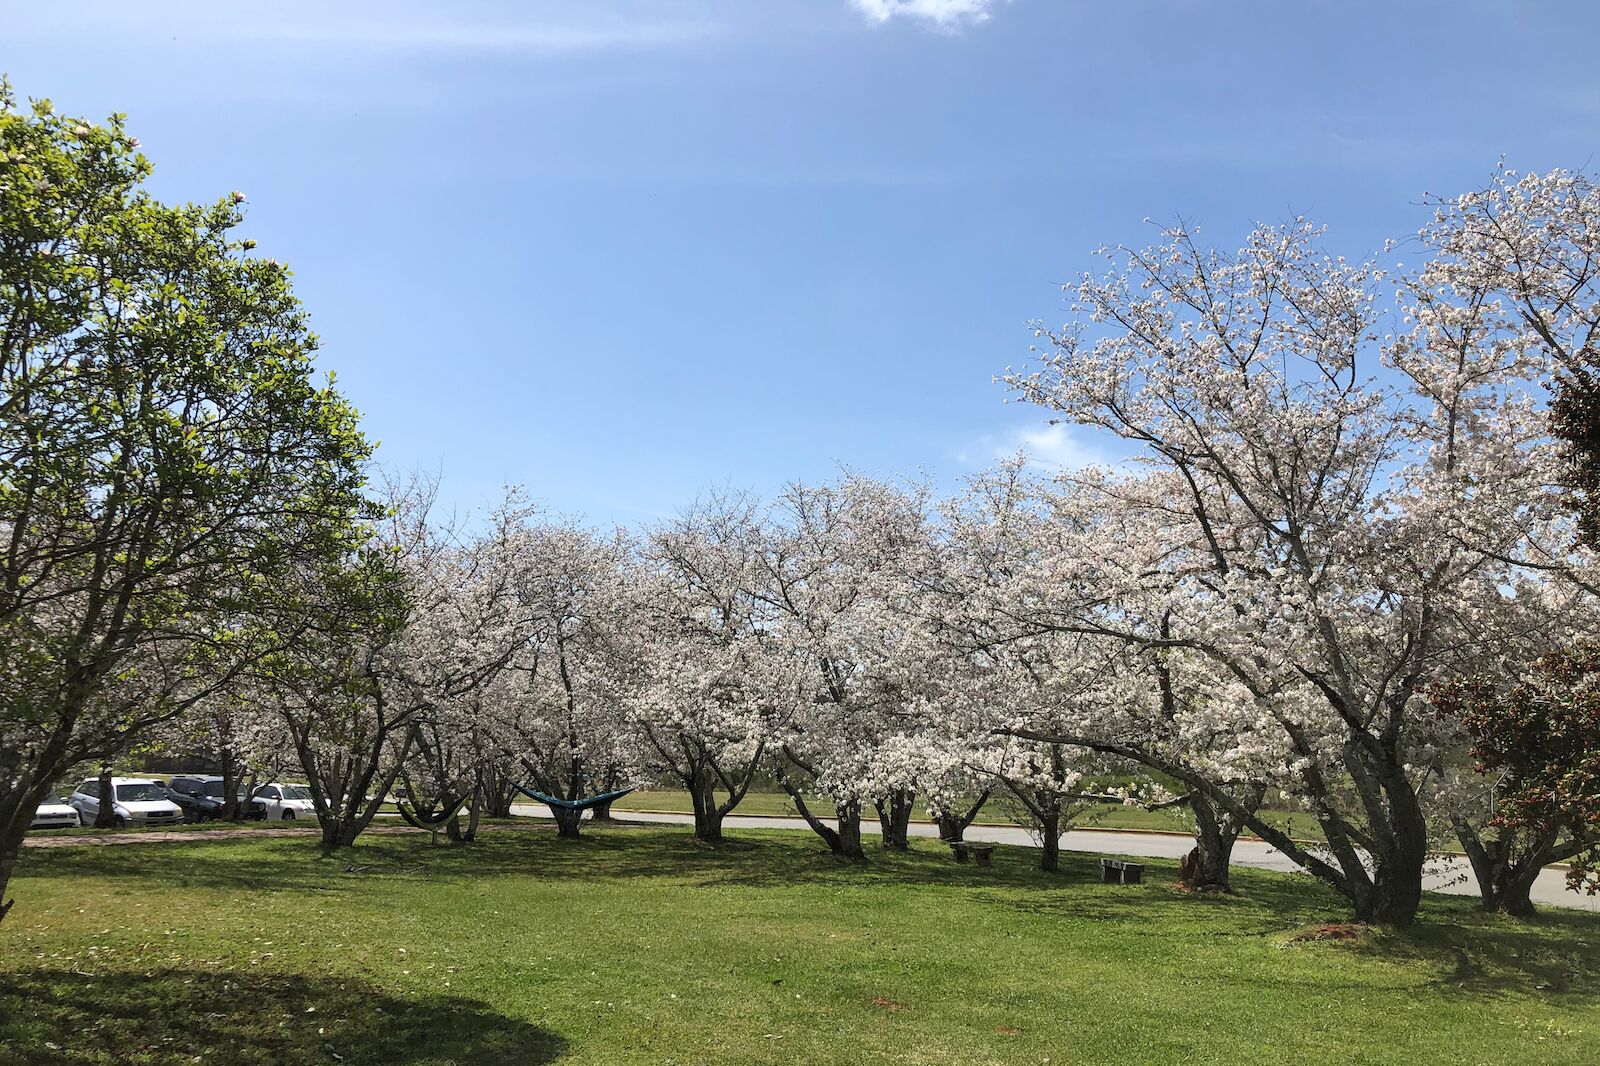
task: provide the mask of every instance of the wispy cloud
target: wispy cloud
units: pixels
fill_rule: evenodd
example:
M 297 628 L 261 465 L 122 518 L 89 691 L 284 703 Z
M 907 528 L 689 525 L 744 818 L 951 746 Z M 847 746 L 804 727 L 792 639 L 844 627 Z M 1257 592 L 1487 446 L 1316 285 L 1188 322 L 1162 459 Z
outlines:
M 950 31 L 988 20 L 994 7 L 1004 0 L 850 0 L 852 6 L 870 22 L 881 24 L 895 18 L 904 18 L 921 22 L 939 30 Z
M 711 24 L 700 22 L 620 23 L 608 25 L 541 25 L 449 22 L 376 25 L 347 22 L 241 25 L 233 33 L 240 39 L 379 49 L 526 52 L 556 53 L 668 46 L 703 39 L 714 33 Z
M 970 466 L 986 466 L 1015 456 L 1020 452 L 1033 464 L 1046 469 L 1060 471 L 1084 469 L 1091 466 L 1112 467 L 1121 465 L 1123 460 L 1086 435 L 1083 430 L 1061 423 L 1034 427 L 1024 427 L 997 434 L 985 434 L 957 451 L 955 457 L 958 462 Z
M 570 5 L 509 6 L 502 4 L 449 8 L 405 2 L 378 4 L 359 0 L 338 4 L 285 3 L 271 7 L 190 2 L 155 10 L 103 0 L 90 0 L 67 16 L 41 10 L 17 27 L 24 37 L 47 38 L 61 35 L 70 24 L 76 36 L 110 37 L 124 41 L 170 41 L 182 45 L 250 44 L 337 48 L 344 51 L 481 52 L 552 54 L 667 47 L 714 37 L 721 29 L 714 20 L 678 6 L 652 12 L 632 5 L 586 8 Z

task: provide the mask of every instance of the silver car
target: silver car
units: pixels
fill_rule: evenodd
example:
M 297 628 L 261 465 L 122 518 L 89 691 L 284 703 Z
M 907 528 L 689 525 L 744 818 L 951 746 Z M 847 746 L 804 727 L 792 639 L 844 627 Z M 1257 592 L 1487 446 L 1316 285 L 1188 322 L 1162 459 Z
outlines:
M 117 826 L 173 825 L 184 822 L 183 810 L 170 799 L 164 786 L 152 779 L 115 777 L 111 779 L 113 812 Z M 84 825 L 92 825 L 100 811 L 99 779 L 91 778 L 83 781 L 68 801 L 81 817 Z

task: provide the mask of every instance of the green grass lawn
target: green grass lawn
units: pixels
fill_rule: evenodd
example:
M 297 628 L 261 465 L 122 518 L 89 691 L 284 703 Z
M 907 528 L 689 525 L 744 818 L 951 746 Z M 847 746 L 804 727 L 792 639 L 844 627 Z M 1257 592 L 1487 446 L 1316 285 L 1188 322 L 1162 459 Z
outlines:
M 1144 886 L 1095 884 L 1092 857 L 1064 856 L 1065 870 L 1046 876 L 1030 850 L 997 848 L 993 869 L 952 864 L 945 849 L 921 840 L 907 856 L 874 852 L 866 866 L 837 864 L 805 833 L 741 830 L 720 850 L 699 845 L 680 827 L 604 827 L 563 842 L 546 828 L 493 828 L 471 847 L 430 846 L 422 834 L 373 837 L 336 859 L 321 858 L 312 839 L 220 834 L 204 842 L 29 850 L 13 883 L 17 906 L 0 926 L 0 1062 L 9 1063 L 799 1063 L 1537 1063 L 1600 1063 L 1600 919 L 1556 911 L 1529 923 L 1481 916 L 1469 901 L 1430 896 L 1420 927 L 1408 934 L 1370 932 L 1353 941 L 1296 942 L 1292 935 L 1344 914 L 1340 903 L 1307 878 L 1239 870 L 1237 897 L 1194 897 L 1174 889 L 1172 866 L 1149 860 Z

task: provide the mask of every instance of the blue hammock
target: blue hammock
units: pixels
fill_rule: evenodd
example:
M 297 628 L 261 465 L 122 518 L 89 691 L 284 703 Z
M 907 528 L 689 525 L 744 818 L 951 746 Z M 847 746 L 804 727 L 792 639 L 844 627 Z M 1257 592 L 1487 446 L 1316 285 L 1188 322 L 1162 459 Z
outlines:
M 568 800 L 546 794 L 526 787 L 520 784 L 514 784 L 515 788 L 526 796 L 551 807 L 574 811 L 581 811 L 611 802 L 634 791 L 634 787 L 619 790 L 577 800 Z

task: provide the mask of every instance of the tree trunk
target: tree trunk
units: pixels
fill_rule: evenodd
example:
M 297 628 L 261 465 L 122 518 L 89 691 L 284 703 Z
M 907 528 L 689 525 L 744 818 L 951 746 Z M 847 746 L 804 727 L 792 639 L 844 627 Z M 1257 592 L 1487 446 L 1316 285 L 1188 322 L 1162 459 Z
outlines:
M 1393 814 L 1393 831 L 1383 843 L 1387 844 L 1383 854 L 1373 856 L 1374 867 L 1370 879 L 1350 877 L 1351 895 L 1357 920 L 1404 929 L 1413 924 L 1421 903 L 1423 869 L 1427 858 L 1426 828 L 1418 808 L 1414 819 L 1397 810 Z
M 824 840 L 835 855 L 840 854 L 840 835 L 838 831 L 824 823 L 810 811 L 799 790 L 791 785 L 787 780 L 780 779 L 780 783 L 793 802 L 797 811 L 815 833 Z
M 941 842 L 958 842 L 964 839 L 964 831 L 975 819 L 986 803 L 990 795 L 990 789 L 983 789 L 974 802 L 965 813 L 959 815 L 949 811 L 942 811 L 937 818 Z
M 858 800 L 852 800 L 844 804 L 836 805 L 837 825 L 837 845 L 834 850 L 837 855 L 842 858 L 861 860 L 865 859 L 861 835 L 861 808 Z
M 48 779 L 7 790 L 0 798 L 0 921 L 14 902 L 5 898 L 7 888 L 18 861 L 23 840 L 30 827 L 35 811 L 48 792 Z
M 224 749 L 222 753 L 221 763 L 223 782 L 223 806 L 219 816 L 223 820 L 231 822 L 240 820 L 240 806 L 237 795 L 238 789 L 237 766 L 231 754 Z
M 710 843 L 720 843 L 723 839 L 722 829 L 723 815 L 716 798 L 714 775 L 708 767 L 701 767 L 691 781 L 691 798 L 693 806 L 696 839 Z
M 1480 890 L 1482 909 L 1517 917 L 1530 917 L 1536 912 L 1531 897 L 1532 886 L 1544 866 L 1555 858 L 1556 833 L 1552 832 L 1533 839 L 1525 839 L 1519 855 L 1517 831 L 1507 829 L 1502 836 L 1486 838 L 1464 819 L 1456 818 L 1453 822 L 1456 834 L 1471 865 Z
M 582 812 L 564 807 L 551 807 L 552 813 L 557 826 L 558 837 L 571 839 L 580 837 L 580 828 L 582 820 Z
M 117 825 L 112 780 L 112 766 L 108 763 L 103 763 L 99 772 L 97 787 L 99 796 L 96 817 L 94 823 L 94 828 L 112 828 Z
M 15 839 L 0 840 L 0 923 L 14 904 L 14 900 L 6 899 L 5 894 L 11 877 L 16 867 L 20 851 L 22 834 L 15 834 Z M 7 837 L 13 836 L 10 832 Z
M 1196 848 L 1191 854 L 1193 860 L 1192 865 L 1186 861 L 1180 878 L 1189 889 L 1231 892 L 1230 869 L 1232 851 L 1240 831 L 1235 822 L 1220 815 L 1210 800 L 1201 795 L 1196 795 L 1189 801 L 1196 820 Z
M 496 787 L 496 783 L 492 782 L 486 790 L 486 814 L 492 818 L 512 818 L 512 808 L 516 795 L 515 791 L 505 790 Z
M 1059 804 L 1041 811 L 1040 821 L 1041 829 L 1041 870 L 1048 872 L 1056 872 L 1059 868 L 1060 837 L 1061 833 Z
M 359 824 L 348 819 L 328 819 L 323 822 L 321 828 L 322 846 L 325 851 L 330 852 L 340 848 L 351 847 L 361 831 Z
M 611 811 L 612 805 L 612 801 L 603 802 L 592 807 L 592 818 L 596 821 L 613 821 Z
M 909 822 L 914 809 L 915 793 L 907 790 L 895 790 L 884 800 L 874 801 L 880 823 L 882 847 L 903 850 L 909 849 Z

